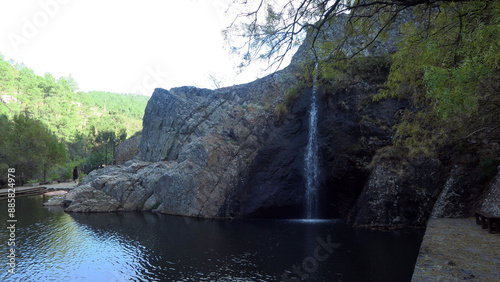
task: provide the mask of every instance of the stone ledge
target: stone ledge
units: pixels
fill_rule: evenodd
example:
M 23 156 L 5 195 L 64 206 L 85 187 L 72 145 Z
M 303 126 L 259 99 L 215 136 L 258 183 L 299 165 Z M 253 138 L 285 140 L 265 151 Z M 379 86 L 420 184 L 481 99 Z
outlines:
M 458 281 L 462 280 L 477 281 L 500 281 L 500 233 L 491 234 L 476 224 L 474 218 L 458 219 L 444 218 L 434 219 L 429 220 L 420 250 L 413 275 L 412 281 Z

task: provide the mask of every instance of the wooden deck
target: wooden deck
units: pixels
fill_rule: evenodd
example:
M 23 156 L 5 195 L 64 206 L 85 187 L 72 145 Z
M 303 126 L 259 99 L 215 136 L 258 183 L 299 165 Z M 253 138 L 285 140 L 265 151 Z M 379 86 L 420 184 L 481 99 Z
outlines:
M 500 231 L 500 217 L 494 216 L 490 214 L 481 211 L 477 211 L 475 212 L 476 224 L 481 225 L 482 229 L 488 229 L 489 233 L 498 232 Z
M 77 187 L 77 183 L 70 182 L 72 183 L 62 183 L 45 185 L 31 186 L 25 186 L 15 187 L 15 191 L 16 197 L 35 195 L 41 195 L 49 191 L 54 191 L 63 190 L 68 191 L 73 189 Z M 6 199 L 8 196 L 8 188 L 0 189 L 0 199 Z
M 42 186 L 34 187 L 28 187 L 24 186 L 22 187 L 16 187 L 15 190 L 15 195 L 16 197 L 25 196 L 36 195 L 40 195 L 48 191 L 47 187 Z M 8 197 L 9 189 L 10 188 L 6 188 L 4 189 L 0 189 L 0 199 L 5 199 Z

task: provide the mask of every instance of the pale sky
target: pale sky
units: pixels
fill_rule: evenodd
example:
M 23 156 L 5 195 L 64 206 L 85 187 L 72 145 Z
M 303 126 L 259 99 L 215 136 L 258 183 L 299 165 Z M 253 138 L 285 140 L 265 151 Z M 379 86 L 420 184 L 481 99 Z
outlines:
M 39 75 L 49 72 L 56 78 L 72 74 L 82 91 L 96 90 L 123 93 L 136 93 L 150 96 L 156 86 L 167 89 L 180 86 L 194 86 L 212 89 L 216 87 L 209 77 L 211 75 L 222 81 L 222 87 L 253 81 L 259 76 L 267 74 L 260 71 L 265 64 L 255 65 L 238 76 L 235 67 L 237 63 L 225 48 L 221 31 L 233 19 L 224 13 L 227 0 L 80 0 L 1 0 L 0 5 L 0 52 L 7 60 L 12 59 L 17 62 L 25 64 Z

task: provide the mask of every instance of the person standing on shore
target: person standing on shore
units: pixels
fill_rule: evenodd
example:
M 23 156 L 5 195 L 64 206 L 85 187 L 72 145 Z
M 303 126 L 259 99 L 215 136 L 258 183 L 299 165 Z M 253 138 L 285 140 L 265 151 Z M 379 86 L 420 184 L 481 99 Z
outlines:
M 75 165 L 75 168 L 73 170 L 73 181 L 76 183 L 78 179 L 79 175 L 79 173 L 77 168 Z

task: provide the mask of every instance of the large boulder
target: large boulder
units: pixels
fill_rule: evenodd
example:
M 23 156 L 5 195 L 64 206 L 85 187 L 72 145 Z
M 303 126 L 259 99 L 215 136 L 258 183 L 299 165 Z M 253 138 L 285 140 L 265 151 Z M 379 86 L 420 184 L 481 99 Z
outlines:
M 453 167 L 440 195 L 434 206 L 433 211 L 431 216 L 435 218 L 460 218 L 473 216 L 478 207 L 478 201 L 484 188 L 481 182 L 481 177 L 475 164 L 458 164 Z
M 358 199 L 351 215 L 350 220 L 354 226 L 359 227 L 381 228 L 406 227 L 410 226 L 417 227 L 421 227 L 425 226 L 430 215 L 435 201 L 441 191 L 443 175 L 443 169 L 438 159 L 419 157 L 407 163 L 402 163 L 398 161 L 383 160 L 373 169 L 362 193 Z
M 83 185 L 66 194 L 52 198 L 43 205 L 48 206 L 62 206 L 66 208 L 65 211 L 76 212 L 114 212 L 123 210 L 121 203 L 113 197 L 102 191 L 96 189 L 89 185 Z
M 480 208 L 481 211 L 497 217 L 500 217 L 500 167 L 498 167 L 498 172 L 493 183 L 489 189 L 487 194 Z
M 114 160 L 115 164 L 119 164 L 117 165 L 123 164 L 130 160 L 134 159 L 137 154 L 137 152 L 139 145 L 141 141 L 142 135 L 139 134 L 119 143 L 116 147 L 115 149 Z

